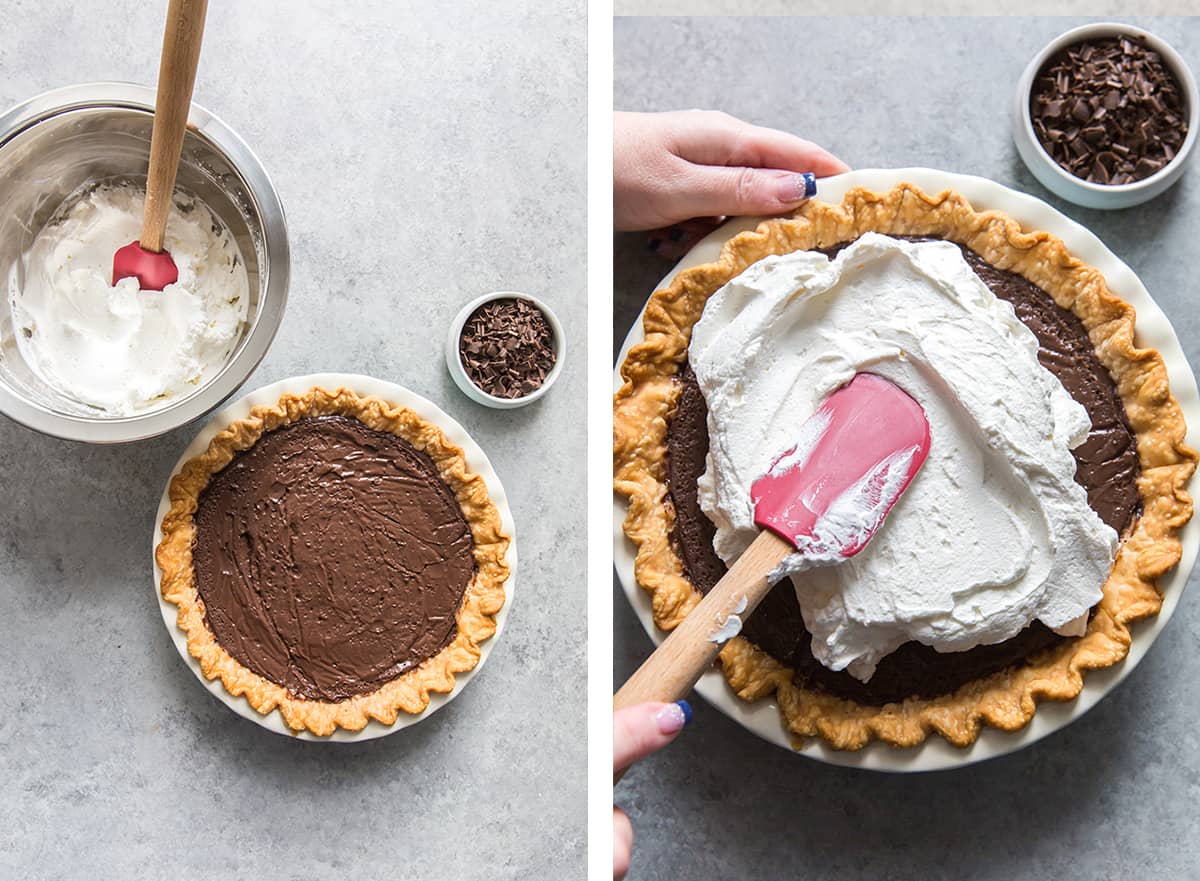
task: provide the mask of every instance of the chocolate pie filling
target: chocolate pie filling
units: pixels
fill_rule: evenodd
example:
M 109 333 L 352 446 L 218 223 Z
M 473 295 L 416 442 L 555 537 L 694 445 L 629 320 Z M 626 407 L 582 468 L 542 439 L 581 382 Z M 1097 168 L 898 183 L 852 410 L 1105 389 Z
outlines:
M 1093 425 L 1087 441 L 1073 452 L 1077 462 L 1076 479 L 1087 491 L 1090 505 L 1107 524 L 1122 534 L 1141 511 L 1137 483 L 1140 472 L 1135 439 L 1111 377 L 1097 358 L 1083 326 L 1075 315 L 1057 305 L 1048 294 L 1018 275 L 994 268 L 971 250 L 961 248 L 968 263 L 995 295 L 1013 304 L 1018 318 L 1033 331 L 1039 342 L 1039 360 L 1087 410 Z M 845 673 L 829 670 L 814 659 L 792 585 L 789 580 L 777 585 L 745 623 L 743 636 L 795 670 L 798 682 L 867 704 L 883 704 L 912 696 L 931 697 L 952 692 L 964 683 L 1017 664 L 1064 639 L 1036 621 L 1010 641 L 956 653 L 939 653 L 930 647 L 910 641 L 882 660 L 870 682 L 862 683 Z M 669 424 L 667 471 L 670 498 L 676 513 L 673 539 L 690 582 L 706 593 L 727 570 L 713 549 L 714 527 L 698 506 L 696 484 L 704 469 L 709 444 L 705 401 L 689 365 L 681 375 L 681 392 Z M 833 257 L 848 242 L 823 252 Z
M 342 416 L 307 417 L 266 434 L 213 477 L 197 502 L 193 559 L 197 588 L 205 607 L 206 623 L 220 645 L 241 664 L 300 698 L 333 702 L 370 692 L 442 650 L 456 635 L 458 610 L 475 569 L 473 538 L 457 501 L 430 458 L 399 437 Z

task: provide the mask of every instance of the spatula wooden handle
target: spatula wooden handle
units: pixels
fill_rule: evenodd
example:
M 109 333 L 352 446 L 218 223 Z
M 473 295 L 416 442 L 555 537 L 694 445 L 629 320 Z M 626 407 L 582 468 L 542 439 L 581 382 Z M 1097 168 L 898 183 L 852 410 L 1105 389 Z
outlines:
M 766 578 L 788 554 L 795 551 L 794 547 L 771 532 L 763 531 L 723 577 L 616 693 L 613 704 L 616 709 L 647 701 L 674 702 L 688 695 L 700 677 L 712 664 L 722 645 L 713 640 L 713 635 L 730 614 L 737 614 L 744 620 L 756 607 L 772 586 Z M 736 612 L 743 597 L 745 601 L 744 611 Z
M 744 620 L 757 606 L 772 586 L 767 577 L 787 555 L 795 550 L 794 546 L 765 529 L 724 576 L 614 695 L 614 708 L 619 709 L 646 701 L 673 702 L 685 698 L 712 664 L 723 645 L 712 638 L 730 614 L 736 614 Z M 622 778 L 625 768 L 614 772 L 614 785 Z
M 163 250 L 165 228 L 172 201 L 173 191 L 185 133 L 200 52 L 208 0 L 170 0 L 167 14 L 158 82 L 147 183 L 147 191 L 140 242 L 144 249 L 157 253 Z

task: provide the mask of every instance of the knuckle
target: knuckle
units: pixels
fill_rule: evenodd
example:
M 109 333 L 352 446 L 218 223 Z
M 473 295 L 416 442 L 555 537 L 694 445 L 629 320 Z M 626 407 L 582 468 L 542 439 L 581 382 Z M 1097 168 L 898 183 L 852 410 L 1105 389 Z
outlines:
M 688 111 L 693 115 L 694 119 L 705 128 L 717 130 L 727 128 L 735 119 L 724 112 L 719 110 L 703 109 Z
M 753 129 L 738 127 L 731 131 L 726 140 L 726 152 L 730 164 L 747 161 L 746 157 L 750 156 L 754 151 Z
M 736 205 L 740 208 L 744 208 L 753 202 L 756 187 L 757 177 L 753 168 L 740 168 L 735 172 L 733 197 Z

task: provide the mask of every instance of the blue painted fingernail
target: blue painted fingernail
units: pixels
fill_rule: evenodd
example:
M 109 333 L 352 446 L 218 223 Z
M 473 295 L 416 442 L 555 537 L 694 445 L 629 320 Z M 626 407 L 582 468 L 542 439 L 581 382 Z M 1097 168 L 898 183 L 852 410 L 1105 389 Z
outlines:
M 779 174 L 778 200 L 786 205 L 796 205 L 815 195 L 817 187 L 816 176 L 812 173 L 787 173 Z
M 694 716 L 693 711 L 689 703 L 685 700 L 681 700 L 676 702 L 675 702 L 682 712 L 684 719 L 684 726 L 689 725 L 693 722 Z

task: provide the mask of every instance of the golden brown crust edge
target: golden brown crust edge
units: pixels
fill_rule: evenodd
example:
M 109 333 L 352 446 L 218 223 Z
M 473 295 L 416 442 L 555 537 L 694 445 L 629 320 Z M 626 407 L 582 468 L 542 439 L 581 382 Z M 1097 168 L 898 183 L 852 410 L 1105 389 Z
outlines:
M 156 549 L 156 560 L 162 572 L 160 589 L 164 598 L 179 607 L 176 624 L 186 633 L 189 653 L 198 660 L 206 679 L 219 679 L 230 694 L 243 697 L 263 716 L 278 708 L 290 729 L 328 736 L 339 727 L 358 732 L 372 719 L 391 726 L 401 711 L 416 715 L 426 710 L 430 692 L 447 693 L 453 689 L 456 673 L 472 670 L 480 660 L 480 644 L 496 632 L 495 616 L 503 606 L 509 569 L 505 561 L 509 541 L 482 477 L 468 471 L 462 449 L 448 441 L 440 429 L 409 410 L 341 388 L 331 391 L 318 386 L 301 395 L 285 394 L 275 404 L 255 407 L 247 418 L 238 420 L 216 435 L 204 452 L 189 460 L 171 480 L 169 491 L 171 505 L 161 524 L 162 539 Z M 458 616 L 456 637 L 441 652 L 371 693 L 332 703 L 294 698 L 283 687 L 252 672 L 224 651 L 204 622 L 204 605 L 196 590 L 192 563 L 193 517 L 199 496 L 213 475 L 226 466 L 237 452 L 249 448 L 265 433 L 303 417 L 334 414 L 355 418 L 373 429 L 394 433 L 429 455 L 454 493 L 471 529 L 477 573 L 468 586 Z
M 1138 485 L 1144 510 L 1123 541 L 1086 634 L 1042 653 L 1027 665 L 970 682 L 952 694 L 932 699 L 913 698 L 877 708 L 795 685 L 793 671 L 740 636 L 727 643 L 719 656 L 725 677 L 740 698 L 753 701 L 775 692 L 785 726 L 797 741 L 819 735 L 836 749 L 860 749 L 875 738 L 900 747 L 919 745 L 933 731 L 959 747 L 973 743 L 984 723 L 1010 732 L 1021 728 L 1033 717 L 1039 700 L 1070 701 L 1080 693 L 1085 671 L 1115 665 L 1129 653 L 1131 622 L 1157 614 L 1163 602 L 1155 581 L 1179 561 L 1181 550 L 1178 534 L 1193 512 L 1185 487 L 1196 466 L 1196 453 L 1185 445 L 1186 426 L 1181 410 L 1169 390 L 1165 364 L 1157 351 L 1134 346 L 1135 310 L 1110 292 L 1101 273 L 1072 256 L 1060 240 L 1044 232 L 1024 232 L 1013 219 L 998 211 L 977 212 L 963 197 L 949 190 L 932 197 L 908 183 L 880 195 L 858 187 L 847 193 L 841 205 L 810 201 L 791 218 L 769 220 L 727 242 L 717 261 L 685 271 L 651 297 L 644 316 L 645 341 L 632 348 L 621 368 L 625 382 L 614 398 L 614 486 L 630 503 L 623 530 L 637 547 L 635 571 L 638 582 L 651 593 L 654 619 L 661 629 L 673 629 L 699 600 L 699 593 L 686 578 L 671 541 L 674 516 L 666 492 L 664 469 L 667 425 L 679 386 L 673 378 L 685 362 L 691 331 L 712 292 L 767 255 L 836 245 L 870 231 L 896 235 L 932 235 L 964 244 L 995 266 L 1024 276 L 1081 319 L 1101 362 L 1113 377 L 1137 441 L 1142 474 Z

